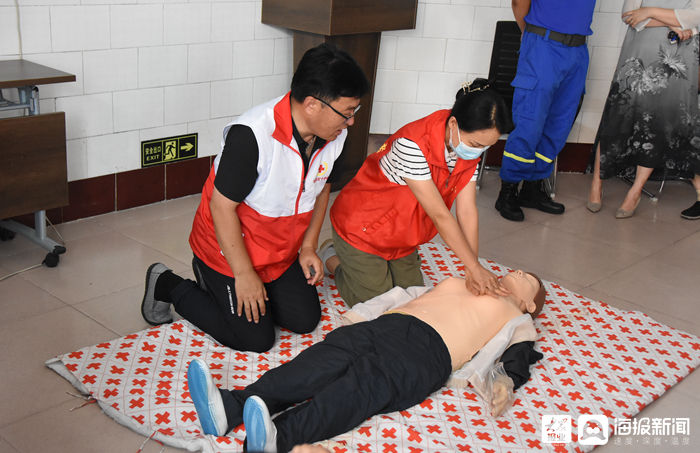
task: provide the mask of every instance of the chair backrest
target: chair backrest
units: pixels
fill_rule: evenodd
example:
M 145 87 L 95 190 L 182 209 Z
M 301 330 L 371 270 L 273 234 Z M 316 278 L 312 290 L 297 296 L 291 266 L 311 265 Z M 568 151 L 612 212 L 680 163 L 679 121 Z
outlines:
M 513 87 L 510 85 L 516 73 L 521 37 L 521 32 L 516 21 L 499 21 L 497 22 L 488 78 L 493 82 L 495 88 L 504 98 L 509 108 L 509 110 L 512 106 L 513 92 Z

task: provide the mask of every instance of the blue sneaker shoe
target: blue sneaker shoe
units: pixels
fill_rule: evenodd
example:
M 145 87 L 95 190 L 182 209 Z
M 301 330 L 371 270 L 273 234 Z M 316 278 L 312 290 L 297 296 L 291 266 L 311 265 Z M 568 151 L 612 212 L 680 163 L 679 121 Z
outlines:
M 267 406 L 259 396 L 251 396 L 246 400 L 243 411 L 243 420 L 246 432 L 247 451 L 259 453 L 276 453 L 277 449 L 276 440 L 277 430 L 271 419 Z
M 228 424 L 222 398 L 219 390 L 213 382 L 209 369 L 205 362 L 200 359 L 193 359 L 190 364 L 187 373 L 188 386 L 191 397 L 193 401 L 204 433 L 212 435 L 221 436 L 225 435 L 228 430 Z

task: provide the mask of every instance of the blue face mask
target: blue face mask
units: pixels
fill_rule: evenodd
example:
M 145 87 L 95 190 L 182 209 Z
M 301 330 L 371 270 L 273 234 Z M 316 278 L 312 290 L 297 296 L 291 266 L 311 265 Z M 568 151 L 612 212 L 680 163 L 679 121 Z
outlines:
M 488 149 L 488 146 L 481 148 L 470 147 L 466 145 L 462 142 L 458 131 L 458 136 L 459 142 L 457 146 L 452 145 L 453 149 L 459 158 L 467 160 L 472 160 L 480 157 L 482 153 Z M 451 144 L 452 144 L 452 137 L 450 140 Z

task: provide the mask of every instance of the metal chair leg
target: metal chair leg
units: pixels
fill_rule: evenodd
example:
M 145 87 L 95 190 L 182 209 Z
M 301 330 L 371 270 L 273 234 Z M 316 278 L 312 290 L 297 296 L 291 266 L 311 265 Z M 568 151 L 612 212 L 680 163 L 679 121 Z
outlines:
M 549 177 L 545 179 L 545 187 L 549 194 L 551 198 L 555 198 L 555 193 L 557 176 L 558 158 L 559 157 L 555 157 L 553 164 L 553 170 Z
M 476 188 L 478 191 L 481 187 L 482 180 L 484 172 L 486 159 L 488 151 L 489 150 L 487 150 L 483 152 L 482 156 L 477 168 L 478 173 L 476 183 Z

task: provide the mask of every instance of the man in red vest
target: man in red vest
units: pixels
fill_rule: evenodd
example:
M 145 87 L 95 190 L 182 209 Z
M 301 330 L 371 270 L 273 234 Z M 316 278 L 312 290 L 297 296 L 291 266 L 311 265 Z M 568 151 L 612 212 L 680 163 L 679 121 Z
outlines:
M 147 271 L 145 292 L 141 308 L 144 319 L 154 325 L 172 321 L 170 305 L 182 316 L 226 346 L 239 350 L 266 351 L 274 344 L 275 324 L 297 333 L 308 333 L 315 328 L 320 318 L 320 306 L 315 284 L 323 275 L 322 263 L 315 252 L 335 173 L 333 167 L 343 148 L 348 126 L 352 125 L 362 96 L 369 90 L 369 83 L 359 66 L 349 54 L 330 45 L 322 44 L 306 52 L 295 71 L 290 93 L 252 108 L 224 128 L 222 150 L 216 158 L 202 192 L 201 202 L 196 212 L 189 240 L 194 256 L 192 264 L 197 283 L 182 278 L 160 263 L 152 264 Z

